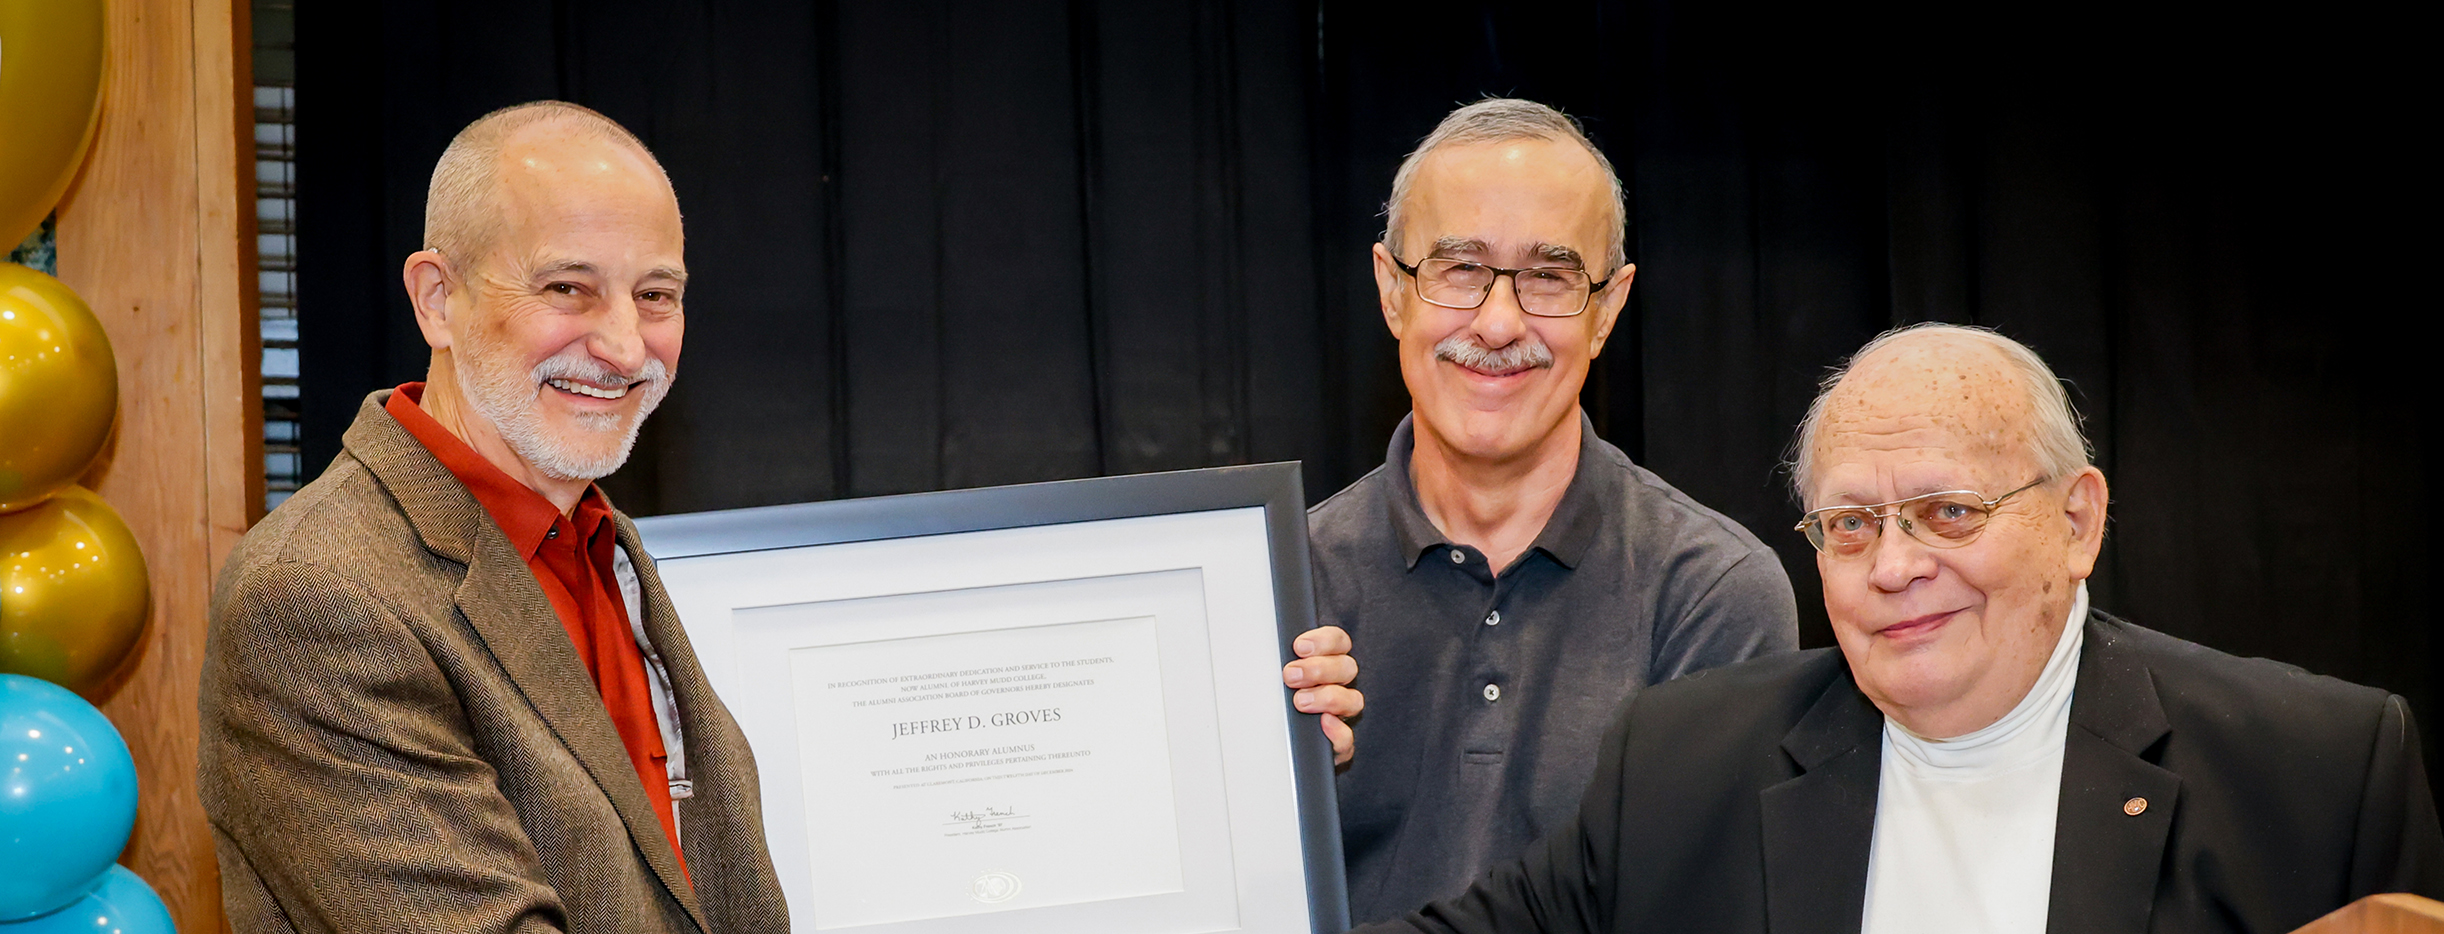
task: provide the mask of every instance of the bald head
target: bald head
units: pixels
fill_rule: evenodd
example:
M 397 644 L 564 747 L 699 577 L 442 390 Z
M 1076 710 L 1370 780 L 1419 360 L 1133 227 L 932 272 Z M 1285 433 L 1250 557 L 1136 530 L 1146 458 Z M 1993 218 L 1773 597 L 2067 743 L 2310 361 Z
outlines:
M 2044 478 L 2064 476 L 2090 464 L 2090 452 L 2062 382 L 2030 348 L 1990 329 L 1930 323 L 1893 330 L 1869 342 L 1826 380 L 1800 427 L 1791 462 L 1795 494 L 1809 508 L 1829 493 L 1815 488 L 1827 453 L 1839 437 L 1866 434 L 1903 436 L 1916 429 L 1930 429 L 1969 448 L 1952 454 L 1982 460 L 2023 460 Z
M 473 267 L 492 248 L 504 222 L 503 202 L 515 196 L 505 188 L 533 187 L 511 183 L 555 182 L 602 183 L 655 186 L 669 197 L 675 215 L 675 195 L 659 162 L 635 136 L 610 118 L 583 106 L 559 101 L 536 101 L 497 110 L 474 121 L 454 137 L 437 164 L 430 181 L 425 211 L 424 248 L 444 255 L 464 269 Z M 591 169 L 595 179 L 577 177 Z

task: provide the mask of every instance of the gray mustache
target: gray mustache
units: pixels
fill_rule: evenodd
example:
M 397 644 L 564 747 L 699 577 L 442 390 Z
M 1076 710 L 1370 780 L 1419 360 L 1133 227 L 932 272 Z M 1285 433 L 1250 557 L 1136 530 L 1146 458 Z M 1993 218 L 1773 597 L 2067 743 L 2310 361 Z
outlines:
M 1527 369 L 1552 367 L 1554 360 L 1548 347 L 1531 335 L 1497 350 L 1484 347 L 1468 334 L 1455 334 L 1438 343 L 1434 349 L 1435 358 L 1479 370 L 1503 373 Z
M 649 357 L 641 368 L 633 374 L 624 374 L 590 357 L 568 357 L 556 356 L 540 362 L 532 371 L 531 378 L 537 383 L 553 379 L 572 379 L 602 385 L 617 383 L 643 383 L 649 386 L 663 381 L 667 376 L 667 370 L 660 360 Z

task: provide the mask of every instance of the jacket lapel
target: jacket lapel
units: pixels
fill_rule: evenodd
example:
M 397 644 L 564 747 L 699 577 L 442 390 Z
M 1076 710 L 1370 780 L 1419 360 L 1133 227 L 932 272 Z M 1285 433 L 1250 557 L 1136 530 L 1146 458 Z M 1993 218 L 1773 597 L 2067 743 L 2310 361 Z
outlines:
M 762 799 L 753 757 L 735 723 L 707 679 L 668 594 L 632 523 L 623 515 L 618 520 L 621 545 L 631 554 L 642 598 L 642 624 L 663 663 L 683 723 L 687 774 L 693 783 L 693 797 L 674 803 L 683 812 L 682 835 L 691 869 L 706 874 L 698 877 L 697 896 L 715 904 L 727 923 L 762 924 L 754 914 L 738 914 L 778 885 L 766 846 L 760 806 Z
M 1769 930 L 1778 934 L 1856 934 L 1860 928 L 1880 776 L 1881 713 L 1859 692 L 1846 670 L 1828 686 L 1781 744 L 1803 774 L 1760 792 Z
M 2082 651 L 2063 765 L 2047 923 L 2049 934 L 2147 931 L 2165 849 L 2178 801 L 2181 779 L 2146 758 L 2170 729 L 2149 671 L 2122 637 L 2118 619 L 2092 611 Z
M 414 437 L 378 408 L 389 391 L 375 393 L 342 441 L 393 496 L 427 547 L 434 554 L 465 565 L 468 572 L 454 596 L 456 604 L 519 691 L 610 800 L 634 846 L 701 931 L 709 930 L 614 724 L 547 597 L 523 560 L 474 498 Z
M 554 610 L 522 559 L 496 531 L 479 542 L 466 579 L 457 593 L 458 606 L 521 692 L 608 797 L 632 841 L 664 885 L 702 929 L 708 929 L 625 746 Z

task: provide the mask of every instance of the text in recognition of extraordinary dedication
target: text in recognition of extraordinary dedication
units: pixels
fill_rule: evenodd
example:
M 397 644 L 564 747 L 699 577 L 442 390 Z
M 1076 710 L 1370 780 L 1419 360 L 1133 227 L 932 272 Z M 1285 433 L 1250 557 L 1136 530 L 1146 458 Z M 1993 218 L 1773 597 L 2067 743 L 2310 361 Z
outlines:
M 1143 616 L 794 648 L 790 651 L 808 832 L 824 841 L 888 841 L 887 845 L 822 846 L 812 854 L 818 930 L 1175 892 L 1183 887 L 1155 617 Z

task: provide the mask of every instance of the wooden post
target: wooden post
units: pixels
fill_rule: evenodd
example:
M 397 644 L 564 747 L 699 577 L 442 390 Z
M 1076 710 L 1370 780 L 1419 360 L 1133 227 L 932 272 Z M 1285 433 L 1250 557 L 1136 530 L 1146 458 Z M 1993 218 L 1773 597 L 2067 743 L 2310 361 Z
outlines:
M 158 890 L 183 933 L 225 931 L 214 846 L 195 788 L 198 683 L 211 586 L 222 559 L 259 513 L 262 500 L 261 408 L 253 239 L 252 108 L 247 5 L 231 0 L 109 0 L 105 92 L 97 135 L 80 176 L 57 210 L 58 272 L 92 307 L 113 340 L 121 389 L 117 432 L 103 463 L 84 479 L 124 516 L 145 553 L 154 603 L 135 667 L 103 707 L 132 749 L 141 785 L 136 829 L 122 861 Z

